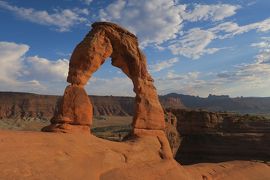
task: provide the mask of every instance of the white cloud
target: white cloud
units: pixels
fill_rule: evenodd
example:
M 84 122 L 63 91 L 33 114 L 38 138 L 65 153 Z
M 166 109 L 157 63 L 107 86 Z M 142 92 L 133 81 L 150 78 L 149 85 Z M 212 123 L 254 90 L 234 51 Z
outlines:
M 233 16 L 240 7 L 239 5 L 221 4 L 213 5 L 209 5 L 195 4 L 193 9 L 189 11 L 184 11 L 182 15 L 184 20 L 195 22 L 196 21 L 204 20 L 204 21 L 208 20 L 215 21 L 219 21 L 231 16 Z
M 238 35 L 248 32 L 252 30 L 256 30 L 258 32 L 265 32 L 270 31 L 270 18 L 261 21 L 241 26 L 236 23 L 232 22 L 227 22 L 219 24 L 215 27 L 204 30 L 199 28 L 195 28 L 191 29 L 186 32 L 183 32 L 183 35 L 176 40 L 170 42 L 169 48 L 173 54 L 178 55 L 182 55 L 189 58 L 196 59 L 200 58 L 202 55 L 215 53 L 222 49 L 227 48 L 208 48 L 211 42 L 217 39 L 222 39 L 231 38 Z M 265 41 L 264 44 L 256 44 L 256 46 L 266 46 Z
M 23 60 L 22 60 L 25 53 L 29 50 L 29 46 L 24 44 L 18 44 L 11 42 L 0 42 L 0 65 L 1 63 L 0 70 L 0 81 L 2 81 L 12 83 L 16 83 L 16 81 L 17 77 L 18 77 L 24 73 L 24 69 Z
M 268 93 L 264 90 L 270 88 L 270 79 L 268 78 L 270 75 L 270 65 L 268 64 L 255 63 L 257 62 L 254 63 L 246 64 L 241 64 L 237 65 L 234 69 L 222 74 L 221 73 L 217 74 L 217 78 L 213 77 L 212 82 L 216 83 L 216 85 L 215 85 L 219 90 L 219 92 L 224 92 L 222 93 L 230 94 L 236 96 L 243 96 L 247 95 L 260 96 L 264 96 Z
M 173 0 L 149 0 L 147 1 L 143 0 L 139 0 L 135 1 L 131 0 L 123 1 L 125 0 L 119 0 L 110 4 L 104 9 L 100 10 L 100 19 L 103 20 L 115 22 L 120 24 L 128 29 L 132 32 L 138 35 L 140 41 L 142 46 L 145 46 L 152 43 L 159 44 L 171 39 L 174 39 L 181 28 L 182 19 L 179 12 L 183 11 L 184 5 L 176 5 Z
M 222 87 L 223 86 L 227 93 L 233 94 L 243 95 L 244 91 L 247 93 L 254 93 L 259 92 L 262 94 L 253 94 L 256 96 L 263 96 L 266 92 L 261 90 L 270 89 L 270 54 L 269 56 L 270 48 L 270 39 L 266 38 L 262 38 L 263 42 L 255 43 L 251 44 L 252 47 L 259 48 L 259 52 L 254 58 L 254 62 L 250 63 L 245 63 L 236 65 L 232 70 L 224 72 L 218 73 L 216 78 L 213 77 L 212 80 L 216 82 L 221 82 Z
M 250 31 L 252 30 L 256 30 L 258 32 L 266 32 L 270 31 L 270 18 L 257 22 L 241 26 L 234 22 L 228 22 L 222 23 L 213 28 L 208 29 L 219 36 L 217 37 L 221 39 L 222 39 L 234 37 L 235 35 L 239 35 Z
M 36 10 L 32 8 L 25 8 L 21 7 L 13 6 L 8 3 L 4 1 L 0 1 L 0 8 L 5 9 L 13 13 L 18 16 L 18 17 L 29 21 L 35 23 L 43 25 L 52 26 L 56 27 L 56 30 L 61 31 L 59 32 L 69 31 L 74 25 L 87 22 L 86 18 L 80 16 L 80 14 L 88 14 L 88 11 L 85 9 L 81 9 L 75 8 L 74 10 L 68 9 L 58 10 L 54 10 L 54 12 L 50 14 L 50 13 L 44 10 L 42 11 Z
M 167 94 L 173 92 L 185 94 L 204 96 L 205 97 L 209 94 L 225 94 L 233 96 L 267 96 L 267 91 L 265 90 L 270 88 L 270 79 L 268 78 L 270 75 L 270 64 L 251 63 L 249 64 L 240 64 L 236 66 L 231 70 L 226 71 L 218 73 L 213 73 L 191 72 L 183 74 L 176 73 L 173 71 L 169 71 L 166 77 L 156 78 L 155 84 L 158 90 L 159 94 Z
M 169 47 L 173 54 L 178 55 L 182 55 L 193 59 L 197 59 L 201 56 L 205 54 L 212 54 L 218 51 L 220 49 L 218 48 L 207 48 L 207 47 L 216 37 L 214 33 L 210 31 L 204 30 L 198 28 L 194 28 L 192 29 L 191 29 L 187 32 L 181 37 L 177 40 L 174 41 Z
M 158 90 L 159 95 L 160 94 L 167 94 L 173 92 L 185 94 L 198 95 L 198 94 L 203 95 L 204 91 L 204 87 L 205 81 L 200 78 L 201 73 L 197 72 L 191 72 L 183 74 L 178 74 L 173 71 L 168 71 L 167 75 L 166 77 L 158 78 L 156 79 L 155 84 Z
M 170 58 L 172 59 L 165 60 L 161 62 L 151 65 L 149 65 L 150 71 L 153 72 L 158 72 L 164 69 L 172 67 L 173 65 L 179 61 L 177 58 Z
M 167 76 L 161 78 L 157 78 L 156 84 L 160 94 L 166 94 L 172 92 L 176 92 L 186 94 L 190 94 L 203 96 L 207 96 L 209 93 L 214 94 L 228 94 L 234 96 L 268 96 L 267 92 L 266 90 L 270 88 L 270 45 L 270 37 L 263 37 L 261 42 L 251 44 L 252 47 L 259 49 L 258 54 L 254 57 L 254 61 L 250 63 L 244 63 L 236 65 L 229 69 L 229 70 L 216 73 L 215 72 L 207 73 L 191 72 L 184 74 L 179 74 L 172 71 L 168 71 Z
M 88 9 L 86 8 L 81 8 L 83 9 L 79 8 L 73 8 L 72 11 L 76 12 L 78 14 L 85 15 L 89 15 L 90 13 Z M 83 21 L 85 21 L 84 19 Z
M 12 42 L 0 42 L 0 85 L 1 83 L 0 90 L 3 91 L 24 91 L 29 92 L 48 93 L 53 94 L 62 93 L 65 85 L 65 80 L 67 75 L 68 69 L 68 60 L 64 59 L 60 59 L 56 61 L 51 61 L 47 59 L 36 56 L 32 57 L 26 57 L 26 54 L 29 49 L 29 46 L 24 44 L 19 44 Z
M 262 37 L 262 41 L 258 43 L 254 43 L 250 45 L 253 47 L 259 48 L 259 52 L 256 56 L 256 62 L 260 64 L 264 64 L 266 63 L 270 65 L 270 37 Z
M 0 65 L 1 63 L 0 70 L 0 84 L 1 82 L 0 90 L 3 91 L 10 91 L 14 90 L 19 91 L 26 91 L 30 89 L 32 90 L 36 89 L 40 89 L 43 88 L 39 81 L 35 80 L 20 80 L 20 78 L 26 75 L 26 67 L 24 63 L 24 59 L 25 53 L 29 50 L 29 46 L 24 44 L 17 44 L 13 42 L 0 42 Z
M 34 77 L 40 80 L 55 81 L 65 81 L 68 73 L 69 61 L 66 59 L 59 59 L 55 61 L 52 61 L 45 58 L 41 58 L 37 56 L 32 56 L 34 57 L 27 57 L 28 66 L 29 70 L 29 76 Z
M 192 21 L 207 20 L 218 21 L 235 14 L 236 10 L 241 7 L 237 5 L 221 4 L 205 5 L 195 4 L 193 10 L 187 10 L 188 5 L 184 4 L 180 4 L 176 1 L 172 0 L 147 0 L 149 1 L 141 0 L 134 1 L 130 0 L 125 1 L 123 0 L 117 0 L 108 5 L 106 8 L 100 10 L 99 15 L 101 20 L 106 21 L 110 21 L 118 23 L 131 31 L 136 34 L 141 42 L 142 47 L 153 44 L 157 47 L 161 46 L 156 46 L 165 42 L 176 38 L 178 34 L 181 34 L 183 20 Z M 209 49 L 209 54 L 213 51 Z

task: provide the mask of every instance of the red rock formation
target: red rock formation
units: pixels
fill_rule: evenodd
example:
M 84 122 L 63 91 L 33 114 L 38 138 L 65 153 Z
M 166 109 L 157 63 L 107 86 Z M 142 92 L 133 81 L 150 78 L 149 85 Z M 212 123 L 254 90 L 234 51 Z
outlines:
M 8 131 L 0 131 L 0 147 L 1 151 L 0 156 L 1 163 L 0 164 L 0 179 L 8 180 L 15 179 L 39 180 L 56 179 L 60 180 L 75 179 L 108 180 L 204 180 L 270 180 L 270 166 L 264 163 L 245 161 L 237 161 L 214 164 L 205 163 L 187 166 L 181 166 L 173 159 L 164 159 L 164 154 L 162 146 L 155 136 L 147 136 L 126 142 L 112 142 L 97 138 L 89 134 L 51 134 L 38 132 Z
M 177 119 L 175 115 L 173 113 L 169 112 L 165 112 L 165 117 L 166 125 L 165 132 L 167 137 L 169 141 L 170 146 L 172 150 L 173 155 L 177 155 L 176 154 L 179 148 L 181 142 L 181 138 L 179 133 L 177 129 Z
M 175 159 L 183 164 L 190 164 L 202 162 L 223 162 L 237 159 L 240 160 L 253 160 L 270 161 L 270 144 L 269 140 L 270 136 L 270 120 L 260 116 L 250 115 L 243 115 L 228 113 L 221 113 L 204 111 L 173 109 L 167 109 L 167 111 L 173 113 L 177 118 L 177 124 L 176 126 L 181 138 L 181 144 L 176 153 Z M 172 147 L 178 146 L 178 143 L 168 136 Z M 174 129 L 168 132 L 175 132 Z
M 80 126 L 82 127 L 78 129 L 86 130 L 84 131 L 88 132 L 91 130 L 89 126 L 92 124 L 93 110 L 92 105 L 89 100 L 88 96 L 83 87 L 76 85 L 71 85 L 66 87 L 66 89 L 63 97 L 60 102 L 57 110 L 54 116 L 51 120 L 51 125 L 47 127 L 43 128 L 43 131 L 53 131 L 68 132 L 73 130 L 73 126 L 70 125 L 76 125 L 76 130 Z
M 74 107 L 82 102 L 82 98 L 86 96 L 83 91 L 83 87 L 92 75 L 104 62 L 108 57 L 112 57 L 112 65 L 120 68 L 132 81 L 134 85 L 134 92 L 136 93 L 135 104 L 135 113 L 133 121 L 134 134 L 144 132 L 143 129 L 150 130 L 164 130 L 165 126 L 164 113 L 157 96 L 156 90 L 153 84 L 153 80 L 147 70 L 146 60 L 145 57 L 138 47 L 138 42 L 136 36 L 119 26 L 115 24 L 104 22 L 99 22 L 92 25 L 92 29 L 86 36 L 81 43 L 78 44 L 71 57 L 67 81 L 72 85 L 67 87 L 60 110 L 52 120 L 52 129 L 46 127 L 45 130 L 52 131 L 56 128 L 55 124 L 84 125 L 86 126 L 91 124 L 92 119 L 89 113 L 92 113 L 91 108 L 92 108 L 91 104 L 85 101 L 84 106 L 76 107 L 79 111 L 74 111 Z M 74 118 L 80 113 L 84 112 L 88 111 L 83 118 Z M 78 91 L 78 85 L 81 89 L 80 97 L 76 99 Z M 72 101 L 74 97 L 76 101 Z
M 8 92 L 0 92 L 0 119 L 8 118 L 19 119 L 34 118 L 38 119 L 47 120 L 51 118 L 54 112 L 56 104 L 58 97 L 56 96 L 44 95 L 40 95 L 28 93 Z

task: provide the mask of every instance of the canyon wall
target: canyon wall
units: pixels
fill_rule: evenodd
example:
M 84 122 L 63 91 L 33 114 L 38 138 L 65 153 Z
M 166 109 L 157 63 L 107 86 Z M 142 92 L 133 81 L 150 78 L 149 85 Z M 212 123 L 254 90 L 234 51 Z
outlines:
M 162 96 L 158 96 L 163 108 L 184 109 L 204 109 L 210 111 L 231 111 L 239 113 L 263 114 L 270 115 L 270 98 L 251 98 L 230 98 L 227 96 L 216 96 L 212 95 L 207 98 L 204 98 L 186 95 L 176 94 L 170 94 Z M 42 119 L 46 120 L 52 118 L 58 99 L 59 101 L 60 96 L 45 95 L 41 95 L 29 93 L 5 92 L 0 92 L 0 118 L 27 118 L 29 117 Z M 89 96 L 93 104 L 94 112 L 94 116 L 132 116 L 134 112 L 134 97 L 106 96 Z
M 265 114 L 269 115 L 270 113 L 270 97 L 236 97 L 232 98 L 227 95 L 211 95 L 211 94 L 207 97 L 203 98 L 198 96 L 187 95 L 172 93 L 163 96 L 167 98 L 170 97 L 174 99 L 180 99 L 183 104 L 188 108 L 193 109 L 205 109 L 205 110 L 218 112 L 220 111 L 235 112 L 243 114 L 261 114 L 265 115 Z
M 53 115 L 56 105 L 59 100 L 60 96 L 46 95 L 41 95 L 29 93 L 5 92 L 0 92 L 0 118 L 35 118 L 47 120 L 51 119 Z M 134 97 L 107 96 L 89 96 L 92 102 L 94 110 L 94 116 L 132 116 L 134 112 Z M 170 98 L 161 96 L 160 101 L 164 108 L 185 108 L 179 99 Z
M 191 164 L 201 162 L 220 162 L 232 160 L 257 160 L 270 161 L 270 120 L 264 117 L 260 116 L 243 115 L 228 113 L 218 113 L 205 111 L 170 109 L 166 111 L 173 113 L 176 116 L 177 120 L 176 126 L 181 138 L 181 144 L 175 156 L 176 160 L 184 164 Z

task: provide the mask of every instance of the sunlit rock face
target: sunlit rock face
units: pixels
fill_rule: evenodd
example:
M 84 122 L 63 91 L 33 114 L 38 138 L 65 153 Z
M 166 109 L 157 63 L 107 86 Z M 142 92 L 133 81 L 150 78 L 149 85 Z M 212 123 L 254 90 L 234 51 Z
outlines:
M 133 120 L 134 134 L 142 132 L 141 129 L 150 130 L 164 130 L 165 126 L 164 113 L 157 96 L 156 90 L 153 84 L 153 80 L 147 70 L 146 58 L 138 46 L 138 41 L 136 36 L 116 24 L 105 22 L 97 22 L 92 25 L 92 29 L 80 43 L 76 47 L 71 57 L 67 81 L 72 84 L 66 88 L 65 93 L 58 107 L 58 109 L 51 121 L 52 125 L 43 129 L 46 131 L 72 131 L 73 127 L 80 127 L 79 129 L 89 130 L 89 127 L 92 123 L 92 106 L 84 90 L 84 86 L 91 77 L 94 72 L 98 70 L 108 57 L 111 57 L 113 66 L 120 68 L 132 81 L 134 86 L 134 92 L 136 93 L 135 104 L 135 112 Z

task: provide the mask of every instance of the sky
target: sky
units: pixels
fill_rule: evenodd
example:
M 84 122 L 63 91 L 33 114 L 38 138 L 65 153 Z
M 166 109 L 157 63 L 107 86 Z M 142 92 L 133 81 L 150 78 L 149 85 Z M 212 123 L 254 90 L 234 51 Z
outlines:
M 223 95 L 229 95 L 233 97 L 243 96 L 270 97 L 270 15 L 269 10 L 270 0 L 203 0 L 199 1 L 191 0 L 50 0 L 43 1 L 29 0 L 0 0 L 0 91 L 14 91 L 62 95 L 66 85 L 69 59 L 75 47 L 91 29 L 91 23 L 98 21 L 108 21 L 116 23 L 124 27 L 136 35 L 139 39 L 139 44 L 147 59 L 148 67 L 150 73 L 154 79 L 158 94 L 179 93 L 206 97 L 210 94 Z M 119 69 L 111 65 L 111 61 L 109 58 L 98 71 L 94 73 L 85 88 L 89 94 L 100 95 L 111 95 L 134 96 L 132 81 Z

